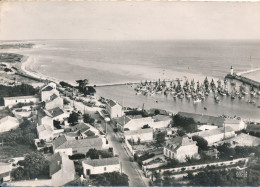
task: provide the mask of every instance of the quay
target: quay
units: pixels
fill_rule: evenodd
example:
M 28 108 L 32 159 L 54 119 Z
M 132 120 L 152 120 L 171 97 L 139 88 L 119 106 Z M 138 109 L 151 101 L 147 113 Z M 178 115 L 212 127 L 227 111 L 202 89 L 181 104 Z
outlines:
M 96 84 L 89 84 L 88 86 L 98 87 L 102 87 L 115 86 L 127 85 L 131 85 L 140 84 L 140 82 L 145 82 L 145 81 L 153 83 L 158 82 L 158 80 L 146 80 L 142 81 L 144 80 L 140 81 L 127 82 L 117 83 L 112 83 Z M 161 81 L 170 82 L 174 80 L 168 79 L 164 79 Z M 176 79 L 173 81 L 182 81 L 182 79 Z
M 233 69 L 231 65 L 230 73 L 225 76 L 225 78 L 238 80 L 239 81 L 246 84 L 250 85 L 256 88 L 260 88 L 260 82 L 256 80 L 251 79 L 244 76 L 243 75 L 254 72 L 259 71 L 260 71 L 260 68 L 255 69 L 246 71 L 245 72 L 235 73 L 234 74 Z

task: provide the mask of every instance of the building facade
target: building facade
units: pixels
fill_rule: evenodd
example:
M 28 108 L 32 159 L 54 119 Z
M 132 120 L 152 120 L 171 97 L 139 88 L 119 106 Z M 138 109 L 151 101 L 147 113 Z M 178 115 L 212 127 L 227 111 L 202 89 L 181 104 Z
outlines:
M 117 157 L 114 157 L 110 158 L 96 159 L 90 160 L 92 159 L 87 159 L 82 162 L 83 170 L 84 175 L 87 176 L 100 174 L 114 172 L 118 172 L 120 171 L 120 167 L 119 158 Z
M 195 141 L 187 137 L 176 137 L 166 143 L 164 147 L 164 155 L 169 158 L 174 159 L 176 159 L 181 162 L 185 162 L 187 160 L 185 160 L 187 156 L 190 157 L 196 156 L 198 153 L 198 148 Z

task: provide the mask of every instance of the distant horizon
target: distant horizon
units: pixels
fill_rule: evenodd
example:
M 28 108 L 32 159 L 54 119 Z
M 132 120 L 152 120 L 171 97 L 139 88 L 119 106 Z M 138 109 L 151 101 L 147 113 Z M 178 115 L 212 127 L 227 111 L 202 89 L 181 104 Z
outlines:
M 153 42 L 160 41 L 214 41 L 218 42 L 219 41 L 223 42 L 228 41 L 235 41 L 233 42 L 240 41 L 245 41 L 260 42 L 260 38 L 258 39 L 149 39 L 151 40 L 145 39 L 131 39 L 113 40 L 105 39 L 101 40 L 95 39 L 26 39 L 4 40 L 0 40 L 0 42 L 13 42 L 18 41 L 16 42 L 23 41 L 81 41 L 89 41 L 106 42 L 122 42 L 143 41 L 149 41 Z
M 0 40 L 10 41 L 17 40 L 82 40 L 109 41 L 128 41 L 189 40 L 260 40 L 260 4 L 252 2 L 150 2 L 73 2 L 64 1 L 60 2 L 52 1 L 34 1 L 28 2 L 24 1 L 7 1 L 2 3 L 0 15 L 1 20 L 0 25 Z

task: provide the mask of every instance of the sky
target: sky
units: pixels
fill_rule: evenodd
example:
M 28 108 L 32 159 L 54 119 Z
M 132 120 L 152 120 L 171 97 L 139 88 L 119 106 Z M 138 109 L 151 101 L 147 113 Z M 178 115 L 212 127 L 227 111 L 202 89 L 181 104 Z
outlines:
M 101 40 L 152 40 L 201 39 L 260 39 L 260 3 L 230 2 L 129 2 L 73 2 L 69 1 L 65 2 L 41 1 L 4 1 L 0 8 L 0 40 L 24 40 L 47 39 L 78 39 Z

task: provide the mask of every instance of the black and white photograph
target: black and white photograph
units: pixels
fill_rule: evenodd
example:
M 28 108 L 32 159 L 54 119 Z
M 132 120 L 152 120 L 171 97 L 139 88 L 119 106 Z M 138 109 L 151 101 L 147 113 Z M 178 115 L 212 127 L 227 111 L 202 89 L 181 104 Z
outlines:
M 128 186 L 135 187 L 158 186 L 260 186 L 260 2 L 240 1 L 120 1 L 23 0 L 0 0 L 0 186 Z

